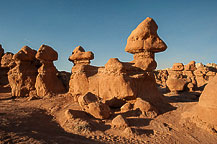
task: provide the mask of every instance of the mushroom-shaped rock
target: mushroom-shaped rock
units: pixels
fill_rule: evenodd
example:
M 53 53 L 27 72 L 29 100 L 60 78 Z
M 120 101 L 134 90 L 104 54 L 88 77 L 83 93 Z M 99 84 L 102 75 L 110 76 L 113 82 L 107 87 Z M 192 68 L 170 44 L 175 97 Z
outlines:
M 34 91 L 35 91 L 35 84 L 37 73 L 37 68 L 33 62 L 36 60 L 35 57 L 36 51 L 27 46 L 24 46 L 19 52 L 14 55 L 13 56 L 13 60 L 15 61 L 16 65 L 16 66 L 11 69 L 8 73 L 8 80 L 12 90 L 11 91 L 12 96 L 27 96 Z M 9 56 L 11 56 L 10 54 Z
M 147 17 L 143 22 L 138 25 L 136 29 L 132 31 L 132 32 L 128 38 L 127 43 L 125 50 L 125 51 L 133 54 L 142 52 L 147 51 L 155 53 L 165 51 L 167 47 L 165 43 L 160 39 L 157 33 L 158 26 L 157 25 L 153 19 L 149 17 Z
M 184 70 L 184 65 L 181 63 L 174 63 L 172 69 L 172 70 L 176 71 L 180 71 Z
M 132 32 L 128 38 L 127 43 L 125 50 L 127 52 L 134 54 L 134 61 L 131 62 L 134 63 L 134 66 L 138 67 L 144 70 L 150 71 L 154 70 L 157 66 L 157 64 L 155 60 L 154 59 L 154 53 L 165 51 L 167 48 L 166 44 L 160 39 L 157 33 L 158 26 L 157 25 L 153 19 L 148 17 L 143 22 L 138 25 L 136 29 L 132 31 Z
M 54 49 L 49 46 L 45 45 L 41 45 L 41 46 L 38 51 L 35 57 L 39 60 L 42 61 L 56 61 L 58 58 L 58 54 Z
M 188 71 L 192 71 L 196 70 L 195 61 L 193 61 L 189 62 L 186 66 L 185 64 L 184 68 L 187 72 Z
M 61 81 L 57 76 L 58 71 L 57 70 L 53 63 L 53 61 L 58 59 L 58 55 L 56 51 L 52 48 L 51 47 L 46 45 L 42 45 L 39 49 L 35 57 L 39 60 L 41 61 L 42 65 L 38 70 L 38 73 L 35 86 L 37 91 L 37 95 L 40 97 L 44 98 L 45 97 L 49 97 L 53 95 L 54 94 L 60 93 L 64 93 L 66 89 Z
M 76 47 L 73 51 L 72 54 L 69 58 L 69 61 L 71 61 L 75 64 L 73 65 L 80 64 L 90 64 L 90 60 L 94 59 L 94 55 L 91 51 L 85 52 L 85 50 L 80 46 Z

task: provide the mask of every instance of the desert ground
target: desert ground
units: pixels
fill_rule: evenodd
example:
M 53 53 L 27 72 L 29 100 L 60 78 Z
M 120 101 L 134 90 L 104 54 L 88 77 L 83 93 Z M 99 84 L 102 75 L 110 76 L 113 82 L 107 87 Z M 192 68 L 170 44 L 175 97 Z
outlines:
M 170 94 L 166 94 L 166 97 L 169 101 L 176 109 L 171 111 L 169 111 L 152 119 L 148 119 L 141 117 L 131 115 L 127 115 L 126 119 L 133 131 L 133 133 L 128 132 L 111 128 L 111 121 L 118 113 L 116 109 L 113 110 L 114 114 L 109 120 L 98 120 L 91 116 L 81 111 L 81 110 L 77 102 L 74 102 L 73 97 L 70 97 L 62 95 L 49 99 L 28 100 L 28 98 L 20 98 L 16 99 L 12 98 L 8 87 L 1 87 L 0 110 L 1 123 L 0 128 L 0 139 L 2 144 L 6 143 L 10 144 L 17 143 L 34 143 L 38 144 L 45 143 L 58 143 L 62 144 L 73 143 L 124 143 L 156 143 L 163 144 L 161 143 L 200 144 L 216 144 L 217 138 L 216 132 L 210 132 L 205 129 L 198 127 L 190 121 L 181 119 L 181 114 L 188 108 L 197 103 L 198 99 L 197 97 L 187 94 L 181 94 L 177 95 Z M 76 119 L 67 123 L 67 125 L 60 125 L 68 119 L 64 117 L 65 111 L 69 109 L 73 110 L 73 113 L 76 113 L 82 117 L 82 119 Z

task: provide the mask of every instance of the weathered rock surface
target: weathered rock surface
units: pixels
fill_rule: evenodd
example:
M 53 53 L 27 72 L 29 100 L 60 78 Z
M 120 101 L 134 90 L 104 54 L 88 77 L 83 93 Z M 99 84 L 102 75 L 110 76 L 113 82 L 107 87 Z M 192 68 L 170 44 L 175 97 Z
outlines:
M 138 67 L 144 70 L 152 71 L 153 70 L 157 67 L 157 64 L 155 60 L 154 59 L 154 53 L 165 51 L 167 48 L 166 44 L 160 39 L 157 33 L 158 26 L 152 18 L 148 17 L 143 22 L 138 25 L 136 29 L 132 31 L 132 32 L 128 38 L 127 43 L 125 50 L 127 52 L 134 54 L 134 59 L 131 63 L 136 67 Z
M 115 117 L 112 121 L 112 127 L 114 128 L 123 129 L 127 127 L 129 126 L 127 125 L 129 125 L 127 121 L 122 115 L 119 115 Z
M 37 91 L 37 95 L 40 97 L 44 98 L 45 97 L 49 97 L 56 94 L 60 93 L 64 93 L 66 90 L 61 81 L 57 76 L 58 71 L 57 70 L 53 63 L 53 61 L 57 60 L 58 58 L 58 53 L 52 48 L 46 45 L 42 45 L 39 49 L 35 57 L 42 63 L 42 65 L 38 70 L 38 74 L 36 80 L 35 86 Z
M 110 117 L 111 112 L 109 106 L 100 101 L 100 99 L 95 95 L 89 92 L 85 95 L 79 97 L 78 100 L 79 104 L 83 110 L 87 112 L 88 113 L 89 113 L 96 118 L 101 119 L 106 119 Z
M 172 69 L 172 70 L 176 71 L 180 71 L 184 70 L 184 65 L 181 63 L 174 63 Z
M 170 106 L 163 96 L 158 90 L 155 79 L 153 71 L 156 67 L 156 62 L 154 59 L 154 53 L 164 51 L 167 47 L 165 43 L 161 40 L 157 34 L 157 26 L 153 19 L 147 18 L 133 31 L 129 37 L 125 50 L 130 53 L 134 54 L 134 61 L 127 63 L 121 62 L 116 58 L 111 58 L 105 65 L 105 67 L 99 67 L 91 66 L 89 61 L 93 58 L 89 54 L 88 58 L 85 56 L 81 56 L 85 53 L 84 48 L 78 47 L 74 50 L 72 55 L 69 59 L 75 64 L 72 68 L 72 73 L 69 84 L 69 91 L 73 96 L 78 97 L 82 96 L 89 92 L 93 94 L 102 99 L 103 102 L 111 107 L 120 107 L 128 101 L 130 100 L 134 100 L 138 97 L 140 97 L 144 100 L 151 103 L 157 109 L 162 112 L 169 108 Z M 78 56 L 77 54 L 78 53 L 83 53 Z M 81 59 L 75 59 L 77 56 Z M 87 62 L 83 62 L 83 57 L 85 61 Z M 135 37 L 135 41 L 133 40 Z
M 142 98 L 137 98 L 135 103 L 134 106 L 134 110 L 140 109 L 139 110 L 141 111 L 142 115 L 149 118 L 153 118 L 157 116 L 158 112 L 157 112 L 156 108 L 152 107 L 154 106 L 152 105 L 148 102 L 144 100 L 140 99 Z
M 207 128 L 212 131 L 217 131 L 217 118 L 216 120 L 217 112 L 217 76 L 216 76 L 211 80 L 209 82 L 205 87 L 204 90 L 201 95 L 198 103 L 190 110 L 184 113 L 183 114 L 184 117 L 189 117 L 199 126 Z
M 74 65 L 82 63 L 83 64 L 90 64 L 90 60 L 94 59 L 94 54 L 91 52 L 90 51 L 86 52 L 85 51 L 81 46 L 76 47 L 73 51 L 72 54 L 69 58 L 69 61 L 71 61 L 75 64 Z
M 35 84 L 37 73 L 37 69 L 35 65 L 34 64 L 36 51 L 27 46 L 24 46 L 19 52 L 14 55 L 13 56 L 13 60 L 15 61 L 16 65 L 15 67 L 11 69 L 8 73 L 8 77 L 9 83 L 11 87 L 11 95 L 14 96 L 18 97 L 21 96 L 29 96 L 30 93 L 35 90 Z
M 190 62 L 186 65 L 184 67 L 185 70 L 188 71 L 193 71 L 197 69 L 195 65 L 195 61 L 192 61 Z

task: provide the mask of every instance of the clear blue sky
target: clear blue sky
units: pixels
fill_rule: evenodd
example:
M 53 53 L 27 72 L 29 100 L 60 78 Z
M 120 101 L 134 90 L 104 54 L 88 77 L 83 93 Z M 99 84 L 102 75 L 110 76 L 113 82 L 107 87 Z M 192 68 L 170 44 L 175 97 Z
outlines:
M 85 50 L 94 52 L 95 58 L 92 62 L 93 65 L 103 66 L 110 58 L 114 57 L 118 58 L 122 61 L 132 61 L 133 55 L 129 54 L 124 51 L 128 36 L 135 27 L 147 17 L 153 17 L 159 27 L 158 32 L 160 37 L 164 40 L 169 48 L 164 52 L 156 54 L 156 59 L 158 63 L 158 69 L 171 67 L 173 63 L 182 62 L 185 64 L 192 60 L 206 64 L 207 62 L 217 63 L 217 0 L 129 0 L 0 0 L 0 42 L 5 50 L 15 53 L 23 46 L 27 45 L 37 50 L 41 44 L 46 44 L 54 48 L 59 53 L 59 59 L 54 63 L 59 70 L 71 71 L 73 64 L 67 60 L 71 53 L 76 46 L 81 45 Z

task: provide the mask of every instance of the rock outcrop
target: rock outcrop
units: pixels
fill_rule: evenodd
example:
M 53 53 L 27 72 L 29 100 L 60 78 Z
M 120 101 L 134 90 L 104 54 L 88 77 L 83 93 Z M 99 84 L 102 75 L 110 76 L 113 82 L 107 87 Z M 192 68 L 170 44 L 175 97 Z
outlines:
M 164 111 L 170 107 L 170 106 L 164 98 L 162 94 L 158 90 L 153 71 L 156 68 L 157 64 L 154 58 L 155 53 L 164 51 L 167 47 L 165 43 L 160 39 L 157 33 L 157 26 L 153 19 L 147 18 L 132 32 L 128 39 L 127 44 L 125 50 L 130 53 L 134 54 L 134 60 L 130 62 L 121 62 L 116 58 L 112 58 L 108 60 L 104 67 L 96 67 L 90 65 L 90 60 L 94 58 L 92 52 L 85 52 L 83 48 L 79 47 L 75 48 L 72 54 L 68 59 L 74 63 L 74 65 L 72 68 L 72 73 L 69 84 L 69 93 L 78 98 L 90 92 L 103 100 L 101 101 L 111 107 L 120 107 L 129 101 L 134 100 L 139 97 L 143 100 L 148 102 L 152 106 L 156 108 L 160 113 Z
M 36 50 L 34 50 L 27 46 L 24 46 L 19 52 L 14 55 L 13 56 L 13 60 L 15 61 L 16 65 L 15 67 L 11 69 L 8 73 L 8 77 L 9 83 L 11 87 L 11 95 L 17 97 L 24 96 L 28 96 L 35 91 L 35 84 L 37 73 L 37 68 L 34 63 L 35 59 Z
M 201 63 L 197 63 L 194 61 L 192 61 L 187 64 L 188 65 L 184 65 L 181 63 L 175 63 L 171 69 L 159 70 L 155 71 L 155 75 L 156 81 L 158 85 L 160 88 L 164 88 L 168 87 L 171 92 L 189 91 L 191 92 L 198 91 L 202 91 L 204 87 L 208 82 L 210 80 L 216 75 L 217 71 L 217 70 L 214 63 L 210 64 L 204 65 Z
M 203 127 L 207 128 L 212 131 L 217 131 L 217 121 L 216 117 L 217 113 L 217 76 L 216 76 L 211 80 L 210 80 L 208 84 L 205 86 L 204 90 L 201 95 L 198 103 L 190 110 L 184 113 L 183 112 L 183 117 L 189 117 L 191 118 L 193 122 L 194 122 L 199 125 L 197 126 Z M 201 125 L 202 123 L 202 126 Z
M 60 79 L 58 79 L 57 74 L 58 72 L 56 68 L 52 62 L 58 59 L 58 53 L 52 48 L 46 45 L 42 45 L 39 49 L 35 57 L 37 59 L 42 63 L 42 65 L 38 70 L 38 74 L 36 80 L 35 86 L 37 91 L 37 95 L 42 98 L 49 97 L 58 93 L 63 93 L 66 91 L 64 86 Z

